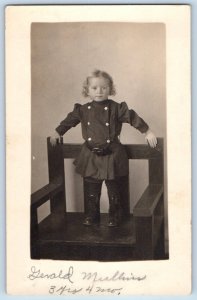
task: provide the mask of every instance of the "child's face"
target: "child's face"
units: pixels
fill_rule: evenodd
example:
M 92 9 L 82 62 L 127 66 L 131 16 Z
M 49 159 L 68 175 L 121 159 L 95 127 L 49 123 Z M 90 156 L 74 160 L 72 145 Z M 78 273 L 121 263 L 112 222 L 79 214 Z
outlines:
M 108 80 L 102 77 L 97 77 L 89 79 L 88 94 L 88 95 L 91 99 L 92 100 L 99 101 L 97 102 L 102 101 L 108 99 L 108 97 L 110 94 L 110 89 Z

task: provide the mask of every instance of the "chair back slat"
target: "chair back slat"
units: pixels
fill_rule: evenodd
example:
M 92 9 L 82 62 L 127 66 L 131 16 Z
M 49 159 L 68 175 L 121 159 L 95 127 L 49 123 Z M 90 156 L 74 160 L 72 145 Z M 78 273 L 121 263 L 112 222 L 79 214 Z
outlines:
M 156 159 L 163 156 L 163 140 L 162 138 L 158 138 L 158 143 L 156 148 L 151 148 L 147 145 L 143 144 L 132 144 L 134 145 L 128 144 L 124 144 L 127 154 L 129 159 Z M 78 155 L 80 151 L 82 146 L 81 144 L 68 143 L 59 144 L 62 146 L 62 154 L 64 159 L 73 158 L 74 158 Z

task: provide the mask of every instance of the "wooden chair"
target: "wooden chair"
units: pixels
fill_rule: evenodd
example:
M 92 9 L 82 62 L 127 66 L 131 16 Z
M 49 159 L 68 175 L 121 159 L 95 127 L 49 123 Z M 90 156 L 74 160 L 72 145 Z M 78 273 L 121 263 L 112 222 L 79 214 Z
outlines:
M 84 260 L 113 261 L 142 260 L 165 259 L 164 238 L 164 207 L 163 166 L 163 139 L 159 138 L 157 148 L 153 149 L 146 145 L 125 145 L 129 159 L 147 159 L 149 163 L 149 184 L 141 197 L 135 206 L 132 214 L 130 213 L 129 200 L 128 177 L 124 177 L 120 185 L 120 191 L 123 204 L 125 218 L 123 223 L 117 228 L 110 228 L 106 226 L 108 214 L 101 214 L 101 222 L 99 226 L 86 227 L 81 223 L 85 214 L 76 212 L 71 213 L 66 211 L 65 173 L 64 166 L 64 159 L 75 158 L 81 149 L 81 145 L 75 144 L 64 144 L 62 140 L 56 147 L 52 147 L 48 137 L 47 139 L 49 179 L 49 183 L 45 186 L 31 195 L 31 259 Z M 37 209 L 48 200 L 50 200 L 50 215 L 48 216 L 38 224 Z M 86 187 L 84 183 L 84 200 L 86 193 Z

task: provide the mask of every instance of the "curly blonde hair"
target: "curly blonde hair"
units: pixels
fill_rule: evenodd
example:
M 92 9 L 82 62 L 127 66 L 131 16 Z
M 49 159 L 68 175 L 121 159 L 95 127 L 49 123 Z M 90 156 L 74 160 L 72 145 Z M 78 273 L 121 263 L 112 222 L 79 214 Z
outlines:
M 103 78 L 108 80 L 110 89 L 110 93 L 109 95 L 111 96 L 116 94 L 116 92 L 112 77 L 106 72 L 105 71 L 97 70 L 97 69 L 93 71 L 86 79 L 83 84 L 82 94 L 84 97 L 88 97 L 88 94 L 89 80 L 92 78 L 104 77 Z

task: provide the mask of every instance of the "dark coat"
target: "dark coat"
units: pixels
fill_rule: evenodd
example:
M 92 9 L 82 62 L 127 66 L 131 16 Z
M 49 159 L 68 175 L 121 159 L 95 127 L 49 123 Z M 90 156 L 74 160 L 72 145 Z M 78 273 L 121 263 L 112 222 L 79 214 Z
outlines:
M 71 127 L 74 127 L 81 122 L 82 131 L 82 135 L 86 143 L 83 144 L 82 149 L 79 155 L 76 159 L 74 163 L 76 166 L 76 171 L 84 177 L 90 176 L 99 179 L 114 179 L 120 176 L 124 176 L 128 174 L 128 160 L 127 155 L 122 145 L 119 140 L 119 136 L 122 128 L 122 123 L 128 123 L 137 129 L 142 133 L 144 133 L 148 130 L 148 126 L 142 118 L 140 118 L 134 110 L 129 110 L 127 105 L 125 102 L 119 103 L 109 99 L 99 102 L 93 101 L 83 105 L 79 104 L 75 104 L 74 108 L 60 124 L 55 130 L 61 135 L 65 134 Z M 95 147 L 104 148 L 108 147 L 112 153 L 104 156 L 99 156 L 91 151 L 90 149 Z

